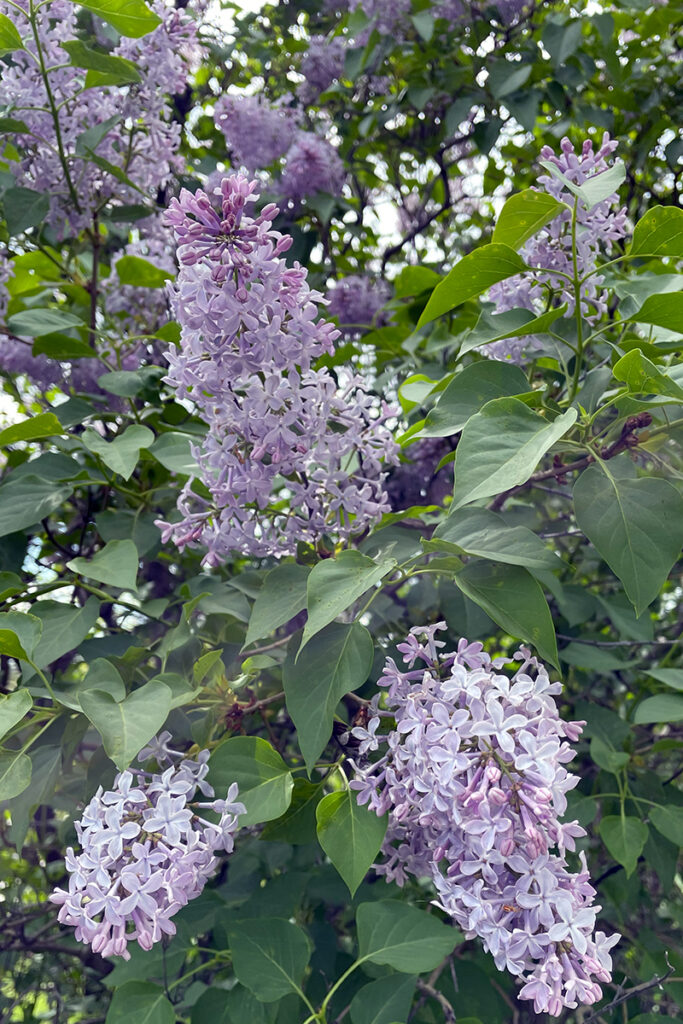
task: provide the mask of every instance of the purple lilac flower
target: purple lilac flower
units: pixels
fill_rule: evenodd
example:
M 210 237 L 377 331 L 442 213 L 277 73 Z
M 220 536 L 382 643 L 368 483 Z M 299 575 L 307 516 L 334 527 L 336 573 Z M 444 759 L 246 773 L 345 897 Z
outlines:
M 262 95 L 224 94 L 215 102 L 214 117 L 217 128 L 224 133 L 233 165 L 244 168 L 250 173 L 269 166 L 286 152 L 301 115 L 295 109 L 280 103 L 270 106 Z
M 391 292 L 389 285 L 381 280 L 375 280 L 362 275 L 350 275 L 334 283 L 326 295 L 329 316 L 336 317 L 343 334 L 355 335 L 372 326 L 379 326 L 383 319 L 379 314 L 383 306 L 389 299 Z
M 387 687 L 386 706 L 393 712 L 396 727 L 386 735 L 375 735 L 380 716 L 372 717 L 359 739 L 365 752 L 386 743 L 386 751 L 377 761 L 359 765 L 351 788 L 358 790 L 358 801 L 381 815 L 389 813 L 389 825 L 377 870 L 402 886 L 408 875 L 431 878 L 438 894 L 437 902 L 471 938 L 478 935 L 500 969 L 507 969 L 523 983 L 519 998 L 533 999 L 535 1011 L 559 1015 L 564 1007 L 595 1003 L 602 995 L 599 983 L 611 980 L 609 950 L 620 938 L 593 932 L 598 911 L 582 852 L 580 872 L 571 873 L 564 857 L 565 848 L 575 850 L 574 838 L 586 832 L 574 821 L 570 830 L 558 820 L 567 810 L 566 794 L 579 781 L 563 767 L 574 756 L 566 739 L 577 739 L 584 722 L 562 723 L 554 700 L 562 685 L 550 681 L 546 668 L 523 647 L 514 657 L 521 663 L 511 679 L 499 671 L 506 659 L 491 659 L 480 644 L 460 640 L 456 652 L 446 653 L 436 636 L 445 623 L 415 628 L 398 648 L 407 667 L 404 671 L 389 657 L 379 684 Z
M 66 850 L 66 867 L 70 876 L 68 890 L 57 889 L 49 899 L 60 907 L 59 921 L 74 927 L 76 938 L 103 956 L 117 955 L 129 960 L 128 943 L 135 941 L 146 951 L 166 934 L 176 933 L 172 918 L 182 906 L 200 894 L 217 865 L 216 851 L 232 852 L 239 816 L 246 812 L 243 804 L 237 802 L 238 784 L 231 784 L 225 800 L 195 801 L 196 789 L 213 798 L 215 793 L 206 781 L 208 751 L 202 751 L 197 760 L 190 760 L 168 746 L 169 733 L 163 733 L 140 752 L 139 760 L 155 755 L 161 766 L 172 763 L 161 775 L 132 768 L 116 775 L 112 791 L 99 789 L 75 826 L 82 850 L 77 855 L 71 847 Z M 206 807 L 221 815 L 218 824 L 205 820 L 197 811 Z
M 297 89 L 297 95 L 300 101 L 306 105 L 313 103 L 317 100 L 321 93 L 325 92 L 335 80 L 339 78 L 343 72 L 346 43 L 340 36 L 329 38 L 322 36 L 313 36 L 308 44 L 308 48 L 301 62 L 300 71 L 305 80 Z
M 383 423 L 391 411 L 379 408 L 355 376 L 339 384 L 327 370 L 313 370 L 314 360 L 331 351 L 338 332 L 331 323 L 317 319 L 320 294 L 311 290 L 299 264 L 289 267 L 281 257 L 292 241 L 271 228 L 278 209 L 269 204 L 254 218 L 245 209 L 257 199 L 256 184 L 241 176 L 229 176 L 216 191 L 220 211 L 202 189 L 193 195 L 185 190 L 170 205 L 165 219 L 177 236 L 180 273 L 169 291 L 174 312 L 182 327 L 181 345 L 166 354 L 171 368 L 167 379 L 181 398 L 193 401 L 210 428 L 202 443 L 194 448 L 202 482 L 210 493 L 210 500 L 197 494 L 190 480 L 179 499 L 182 522 L 161 524 L 164 542 L 171 537 L 178 546 L 203 545 L 208 549 L 205 564 L 218 565 L 234 552 L 260 556 L 292 554 L 299 542 L 314 542 L 325 532 L 345 538 L 370 526 L 387 510 L 382 460 L 394 460 L 396 447 Z
M 15 6 L 0 2 L 0 11 L 19 23 L 26 50 L 13 52 L 12 63 L 4 69 L 0 84 L 0 104 L 10 112 L 15 109 L 29 130 L 16 136 L 21 159 L 10 167 L 19 184 L 51 196 L 48 224 L 61 236 L 92 225 L 93 213 L 107 203 L 124 204 L 140 202 L 140 193 L 107 170 L 105 162 L 99 165 L 79 155 L 78 142 L 83 133 L 114 118 L 114 122 L 95 144 L 97 156 L 125 173 L 150 199 L 155 199 L 158 189 L 185 166 L 178 153 L 180 126 L 172 121 L 168 95 L 183 90 L 200 52 L 193 20 L 165 0 L 153 0 L 152 5 L 162 24 L 141 39 L 122 38 L 111 53 L 134 62 L 142 81 L 124 88 L 111 86 L 84 89 L 85 71 L 67 64 L 68 57 L 61 44 L 78 36 L 77 6 L 65 0 L 54 0 L 38 14 L 38 33 L 54 99 L 58 107 L 62 145 L 78 205 L 70 194 L 57 147 L 53 144 L 54 128 L 28 22 L 22 23 Z
M 340 196 L 345 178 L 345 171 L 343 163 L 336 150 L 331 144 L 314 133 L 301 131 L 297 133 L 294 141 L 286 153 L 284 169 L 281 178 L 276 187 L 283 197 L 296 205 L 304 198 L 319 192 Z
M 569 314 L 574 309 L 574 294 L 569 282 L 552 271 L 573 274 L 571 225 L 572 211 L 568 209 L 556 217 L 525 244 L 520 252 L 530 266 L 547 269 L 549 273 L 541 275 L 518 275 L 494 285 L 488 293 L 498 312 L 524 307 L 538 314 L 543 312 L 547 304 L 547 284 L 554 290 L 554 306 L 567 302 Z M 609 256 L 614 244 L 625 236 L 627 229 L 626 208 L 619 208 L 619 196 L 615 192 L 589 210 L 579 201 L 577 208 L 577 260 L 579 274 L 583 276 L 596 268 L 598 255 L 602 252 Z M 608 159 L 618 145 L 605 131 L 600 148 L 594 153 L 592 140 L 585 141 L 579 155 L 567 137 L 562 140 L 560 157 L 549 147 L 542 147 L 541 156 L 551 162 L 573 183 L 579 185 L 609 168 Z M 483 353 L 493 358 L 522 363 L 526 352 L 538 347 L 541 342 L 532 336 L 505 340 L 482 347 Z M 605 293 L 600 288 L 604 278 L 595 274 L 582 286 L 582 314 L 589 322 L 598 319 L 607 309 Z M 575 198 L 557 178 L 543 174 L 537 180 L 548 193 L 573 208 Z
M 436 469 L 442 459 L 454 451 L 450 438 L 425 438 L 412 445 L 404 454 L 406 461 L 401 463 L 392 470 L 387 480 L 386 487 L 392 511 L 398 511 L 414 506 L 429 504 L 442 504 L 446 496 L 453 491 L 453 465 L 447 464 L 440 469 Z

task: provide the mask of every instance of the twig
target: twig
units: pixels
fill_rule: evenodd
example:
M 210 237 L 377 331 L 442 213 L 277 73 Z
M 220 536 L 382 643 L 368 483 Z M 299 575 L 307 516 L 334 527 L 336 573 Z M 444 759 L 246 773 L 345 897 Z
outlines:
M 631 998 L 658 986 L 668 979 L 674 973 L 674 969 L 669 960 L 667 951 L 664 955 L 667 965 L 667 971 L 662 975 L 655 975 L 650 981 L 642 983 L 629 989 L 620 991 L 616 997 L 608 1004 L 584 1020 L 583 1024 L 591 1024 L 598 1019 L 604 1014 Z
M 417 988 L 426 995 L 436 1001 L 440 1006 L 443 1012 L 443 1018 L 444 1024 L 457 1024 L 457 1020 L 455 1012 L 452 1006 L 445 996 L 438 990 L 428 983 L 418 979 L 417 984 Z

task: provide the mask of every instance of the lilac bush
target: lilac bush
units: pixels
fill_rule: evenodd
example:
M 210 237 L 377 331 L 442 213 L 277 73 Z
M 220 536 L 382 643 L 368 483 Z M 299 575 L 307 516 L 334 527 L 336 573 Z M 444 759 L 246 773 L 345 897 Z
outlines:
M 390 819 L 377 871 L 402 886 L 409 875 L 431 878 L 438 894 L 437 905 L 447 912 L 469 937 L 479 936 L 500 970 L 507 969 L 523 983 L 519 998 L 533 999 L 535 1011 L 558 1016 L 564 1008 L 596 1002 L 602 995 L 599 983 L 611 980 L 609 950 L 620 938 L 594 931 L 598 910 L 582 851 L 579 872 L 571 872 L 564 856 L 586 832 L 577 822 L 560 822 L 567 808 L 566 794 L 580 781 L 563 766 L 575 756 L 566 740 L 577 741 L 585 722 L 562 722 L 555 700 L 563 686 L 550 681 L 546 668 L 524 647 L 514 655 L 520 664 L 511 679 L 500 671 L 507 659 L 490 657 L 480 644 L 461 640 L 455 652 L 443 653 L 444 641 L 435 638 L 446 623 L 413 628 L 404 642 L 397 645 L 407 669 L 403 670 L 389 657 L 378 685 L 386 687 L 386 712 L 376 710 L 368 725 L 351 730 L 362 758 L 351 786 L 358 791 L 358 801 Z M 387 713 L 396 722 L 388 734 L 376 732 Z M 387 751 L 370 764 L 364 757 L 383 743 Z
M 232 852 L 240 814 L 245 813 L 244 805 L 237 801 L 238 786 L 233 782 L 225 799 L 214 799 L 215 793 L 207 781 L 209 750 L 203 750 L 192 760 L 168 745 L 172 734 L 164 732 L 137 755 L 142 762 L 154 757 L 161 771 L 153 772 L 135 768 L 118 773 L 110 791 L 100 786 L 75 825 L 81 849 L 77 854 L 70 846 L 66 852 L 66 868 L 69 875 L 69 891 L 57 888 L 49 899 L 60 907 L 59 921 L 75 928 L 75 937 L 101 955 L 130 959 L 128 944 L 135 941 L 146 951 L 166 935 L 175 935 L 176 927 L 171 918 L 188 902 L 199 895 L 218 865 L 217 851 Z M 201 816 L 206 809 L 221 816 L 217 824 Z M 207 800 L 195 800 L 198 790 Z

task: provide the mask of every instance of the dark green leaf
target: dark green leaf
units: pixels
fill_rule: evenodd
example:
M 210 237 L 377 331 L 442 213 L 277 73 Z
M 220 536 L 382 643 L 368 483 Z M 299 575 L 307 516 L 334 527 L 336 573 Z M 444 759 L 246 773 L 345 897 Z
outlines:
M 42 621 L 42 633 L 31 659 L 39 668 L 43 668 L 78 646 L 85 638 L 96 623 L 99 613 L 99 601 L 94 597 L 90 597 L 82 607 L 50 600 L 42 600 L 35 602 L 31 613 Z
M 58 309 L 36 308 L 18 312 L 8 319 L 8 326 L 14 334 L 22 336 L 35 337 L 65 330 L 74 326 L 84 326 L 81 319 L 69 313 Z
M 163 726 L 171 706 L 171 690 L 159 680 L 151 680 L 118 703 L 110 693 L 100 690 L 85 691 L 80 696 L 80 703 L 83 710 L 102 737 L 107 754 L 120 770 L 124 770 L 137 755 L 140 750 Z
M 30 785 L 32 768 L 31 760 L 26 754 L 19 752 L 0 751 L 0 803 L 10 799 L 20 794 Z
M 352 1024 L 388 1024 L 400 1020 L 407 1020 L 416 983 L 416 977 L 411 975 L 405 977 L 390 975 L 366 984 L 357 992 L 350 1004 L 350 1012 Z
M 524 393 L 529 390 L 529 384 L 523 372 L 518 366 L 495 360 L 487 360 L 470 364 L 457 373 L 440 397 L 435 407 L 428 415 L 419 436 L 448 436 L 462 430 L 466 422 L 490 400 Z
M 96 123 L 81 133 L 76 139 L 75 152 L 77 156 L 86 157 L 93 154 L 111 129 L 121 121 L 121 114 L 116 114 L 104 121 Z
M 647 698 L 636 707 L 633 720 L 636 725 L 658 723 L 671 723 L 683 720 L 683 696 L 666 693 Z
M 650 677 L 674 689 L 683 691 L 683 668 L 678 669 L 666 668 L 646 669 L 646 674 Z
M 56 485 L 54 482 L 29 473 L 18 478 L 13 475 L 0 487 L 0 537 L 4 536 L 33 525 L 49 515 L 63 504 L 73 491 L 73 487 L 69 484 Z
M 68 360 L 84 358 L 97 358 L 97 354 L 87 341 L 58 332 L 42 335 L 35 340 L 32 347 L 32 354 L 35 356 L 43 354 L 54 360 Z
M 161 987 L 144 981 L 130 981 L 118 987 L 115 991 L 107 1013 L 105 1024 L 129 1024 L 133 1021 L 137 1024 L 175 1024 L 175 1012 Z
M 560 563 L 557 556 L 545 546 L 542 540 L 526 527 L 508 525 L 502 517 L 491 511 L 482 508 L 458 509 L 438 526 L 433 537 L 454 544 L 463 552 L 492 560 L 523 566 L 528 568 L 551 569 L 558 568 Z
M 479 295 L 494 284 L 517 274 L 527 269 L 527 265 L 511 247 L 498 243 L 491 243 L 475 250 L 462 258 L 442 281 L 435 288 L 418 322 L 418 328 L 434 320 L 470 299 Z
M 614 774 L 618 774 L 620 770 L 630 761 L 630 755 L 622 751 L 617 751 L 606 743 L 598 736 L 594 736 L 591 741 L 590 748 L 591 759 L 601 768 Z
M 162 434 L 149 449 L 159 463 L 171 472 L 183 475 L 193 475 L 198 472 L 198 467 L 191 451 L 191 444 L 198 443 L 200 439 L 178 432 L 170 432 Z
M 315 636 L 298 658 L 290 651 L 283 667 L 283 680 L 288 710 L 296 727 L 299 745 L 310 772 L 330 739 L 335 711 L 343 695 L 360 687 L 367 679 L 372 666 L 373 648 L 372 638 L 365 627 L 357 623 L 332 623 Z
M 247 809 L 247 814 L 240 817 L 240 825 L 250 825 L 279 818 L 287 809 L 291 801 L 293 784 L 291 774 L 286 764 L 269 743 L 259 737 L 237 736 L 225 740 L 213 752 L 210 759 L 209 781 L 214 788 L 218 798 L 224 798 L 232 782 L 237 782 L 239 789 L 239 799 Z
M 313 636 L 333 620 L 392 570 L 396 565 L 396 559 L 386 557 L 377 562 L 354 549 L 343 550 L 335 559 L 327 559 L 317 563 L 308 577 L 307 592 L 308 619 L 303 634 L 300 652 Z
M 8 694 L 0 694 L 0 740 L 24 718 L 34 704 L 29 692 L 23 688 Z M 9 632 L 4 630 L 0 630 L 0 643 L 2 633 Z M 7 653 L 4 649 L 1 653 Z
M 98 379 L 98 384 L 106 391 L 119 397 L 134 397 L 151 384 L 162 376 L 164 371 L 160 367 L 148 366 L 135 371 L 114 371 L 101 375 Z
M 7 227 L 10 235 L 16 235 L 43 222 L 49 211 L 49 196 L 23 187 L 9 188 L 4 194 L 3 202 Z
M 261 839 L 298 845 L 313 842 L 316 838 L 316 809 L 323 795 L 321 786 L 302 778 L 296 778 L 294 782 L 290 807 L 284 814 L 266 824 L 261 834 Z
M 668 805 L 666 806 L 655 806 L 649 812 L 649 820 L 660 833 L 677 846 L 683 846 L 683 807 L 676 805 Z
M 441 923 L 436 916 L 396 900 L 380 900 L 369 903 L 363 903 L 358 908 L 356 917 L 360 959 L 387 965 L 398 971 L 410 974 L 420 973 L 433 970 L 453 949 L 462 938 L 459 932 Z
M 279 999 L 291 992 L 298 992 L 310 955 L 310 943 L 305 933 L 293 923 L 279 918 L 264 918 L 230 923 L 228 930 L 234 971 L 239 981 L 249 989 L 263 1002 L 271 1002 Z
M 91 48 L 79 40 L 68 40 L 60 43 L 61 47 L 68 52 L 71 65 L 80 68 L 90 70 L 98 74 L 86 77 L 86 89 L 92 85 L 122 85 L 140 82 L 142 77 L 132 61 Z
M 36 615 L 11 611 L 6 613 L 0 613 L 0 628 L 6 634 L 10 633 L 17 637 L 20 645 L 27 656 L 31 658 L 38 643 L 42 632 L 42 622 Z M 12 645 L 16 642 L 9 637 L 5 637 L 5 643 Z M 10 651 L 3 651 L 4 654 Z
M 143 0 L 71 0 L 94 13 L 103 20 L 113 26 L 121 35 L 134 38 L 139 38 L 154 30 L 161 22 L 160 18 L 147 7 Z
M 648 828 L 639 818 L 620 816 L 605 816 L 601 821 L 599 828 L 600 835 L 608 850 L 615 860 L 624 867 L 628 878 L 633 873 L 648 837 Z
M 359 806 L 354 791 L 346 791 L 327 794 L 316 808 L 317 833 L 320 844 L 345 882 L 353 896 L 370 868 L 383 842 L 387 826 L 387 816 L 381 818 L 364 806 Z
M 286 623 L 306 607 L 307 589 L 307 582 L 310 568 L 294 563 L 286 563 L 278 566 L 268 573 L 253 605 L 243 649 L 255 641 L 271 635 L 278 628 Z
M 562 211 L 568 208 L 548 193 L 527 189 L 510 197 L 506 202 L 498 218 L 492 238 L 493 243 L 502 243 L 514 249 L 518 248 L 558 215 Z
M 461 355 L 481 346 L 500 340 L 543 334 L 560 318 L 567 312 L 567 304 L 537 316 L 525 309 L 514 309 L 498 314 L 483 313 L 474 328 L 461 343 L 459 351 Z M 476 363 L 469 366 L 483 366 L 488 364 Z M 515 364 L 499 363 L 499 365 L 513 365 Z M 500 396 L 491 394 L 491 398 Z M 524 391 L 528 390 L 527 382 Z
M 67 567 L 78 574 L 118 589 L 135 591 L 137 588 L 138 552 L 132 540 L 113 540 L 108 543 L 90 559 L 79 557 L 68 562 Z

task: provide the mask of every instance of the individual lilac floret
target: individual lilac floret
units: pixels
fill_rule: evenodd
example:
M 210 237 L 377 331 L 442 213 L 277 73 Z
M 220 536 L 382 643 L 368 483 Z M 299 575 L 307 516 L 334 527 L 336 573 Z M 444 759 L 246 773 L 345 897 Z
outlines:
M 525 244 L 520 253 L 530 266 L 547 269 L 549 273 L 540 275 L 518 275 L 494 285 L 488 293 L 498 312 L 525 307 L 537 314 L 547 309 L 548 286 L 554 290 L 553 305 L 557 306 L 567 303 L 569 315 L 574 310 L 574 293 L 570 282 L 552 271 L 573 275 L 571 208 L 556 217 Z M 615 244 L 627 234 L 627 216 L 625 208 L 620 208 L 616 191 L 588 211 L 579 199 L 577 207 L 577 266 L 580 277 L 596 269 L 599 253 L 610 256 Z M 609 169 L 609 158 L 618 145 L 605 131 L 600 148 L 593 153 L 593 142 L 589 139 L 584 142 L 581 152 L 577 154 L 568 138 L 563 138 L 559 157 L 547 146 L 543 147 L 540 157 L 553 163 L 573 184 L 580 185 L 589 179 Z M 525 361 L 525 353 L 539 346 L 540 340 L 532 336 L 499 341 L 483 347 L 481 352 L 493 358 L 520 363 Z M 596 321 L 607 309 L 605 293 L 601 289 L 603 278 L 595 273 L 582 287 L 581 313 L 588 321 Z M 538 177 L 539 184 L 551 195 L 573 208 L 575 198 L 558 179 L 548 173 Z
M 380 326 L 381 320 L 380 311 L 390 297 L 391 289 L 386 282 L 361 275 L 350 275 L 334 283 L 326 295 L 328 306 L 328 314 L 332 317 L 336 317 L 343 333 L 349 335 L 358 334 L 373 326 Z
M 326 370 L 312 368 L 319 356 L 332 353 L 339 333 L 331 323 L 318 319 L 318 305 L 323 296 L 309 288 L 305 271 L 297 263 L 289 267 L 281 256 L 292 240 L 271 228 L 278 209 L 269 204 L 255 217 L 247 209 L 257 199 L 256 184 L 241 176 L 224 177 L 213 204 L 206 192 L 181 192 L 179 200 L 172 200 L 166 217 L 178 240 L 179 276 L 169 291 L 175 315 L 182 328 L 181 347 L 168 350 L 169 381 L 181 398 L 193 402 L 210 429 L 201 444 L 194 448 L 200 478 L 210 497 L 199 495 L 190 480 L 178 499 L 182 522 L 161 523 L 164 542 L 171 537 L 179 547 L 205 545 L 205 564 L 218 565 L 236 552 L 258 556 L 293 554 L 299 542 L 313 543 L 327 532 L 345 539 L 375 523 L 387 509 L 382 462 L 394 460 L 396 447 L 384 423 L 391 411 L 379 405 L 355 376 L 340 383 Z
M 344 67 L 344 61 L 347 43 L 340 37 L 336 36 L 329 38 L 322 36 L 313 36 L 310 41 L 306 52 L 301 62 L 300 71 L 305 80 L 297 89 L 297 95 L 303 104 L 313 104 L 321 94 L 327 90 L 332 83 L 342 75 Z
M 595 1003 L 601 996 L 600 982 L 610 981 L 610 949 L 620 938 L 593 931 L 598 910 L 582 852 L 580 873 L 571 873 L 563 855 L 585 831 L 576 822 L 560 823 L 567 806 L 566 794 L 579 781 L 563 767 L 574 756 L 566 739 L 577 740 L 584 722 L 561 722 L 555 701 L 562 684 L 551 682 L 544 666 L 523 647 L 514 657 L 522 663 L 511 678 L 499 671 L 506 659 L 491 659 L 479 643 L 460 641 L 456 652 L 443 653 L 444 642 L 435 638 L 445 624 L 416 628 L 398 648 L 408 669 L 403 672 L 390 657 L 379 684 L 387 687 L 386 706 L 395 716 L 395 728 L 386 735 L 376 735 L 379 716 L 372 717 L 360 739 L 364 752 L 386 742 L 387 752 L 373 763 L 359 766 L 351 788 L 358 790 L 358 800 L 380 815 L 389 814 L 389 824 L 382 850 L 385 859 L 376 869 L 402 886 L 408 875 L 431 877 L 438 894 L 437 902 L 471 938 L 479 936 L 501 970 L 506 968 L 522 982 L 520 998 L 533 999 L 535 1011 L 559 1015 L 564 1007 Z
M 128 943 L 135 941 L 147 951 L 165 935 L 175 935 L 175 925 L 171 918 L 192 899 L 199 895 L 217 866 L 216 851 L 232 852 L 239 816 L 245 813 L 245 806 L 237 801 L 238 785 L 233 782 L 224 800 L 195 801 L 196 790 L 213 799 L 215 793 L 206 780 L 208 751 L 202 751 L 196 760 L 187 759 L 167 745 L 171 735 L 165 731 L 140 752 L 139 759 L 157 758 L 160 765 L 171 764 L 161 775 L 132 768 L 116 775 L 112 791 L 99 788 L 75 826 L 82 850 L 76 855 L 72 847 L 66 850 L 66 867 L 70 876 L 68 890 L 57 889 L 49 899 L 60 906 L 59 921 L 74 927 L 76 938 L 103 956 L 117 955 L 129 960 Z M 217 824 L 204 819 L 198 811 L 208 808 L 221 816 Z

